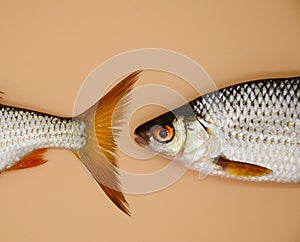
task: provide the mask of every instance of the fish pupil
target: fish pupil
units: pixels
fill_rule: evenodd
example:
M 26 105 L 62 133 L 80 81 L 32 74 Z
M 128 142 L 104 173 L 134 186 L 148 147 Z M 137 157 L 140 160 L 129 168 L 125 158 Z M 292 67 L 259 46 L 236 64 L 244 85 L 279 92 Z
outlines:
M 168 124 L 169 125 L 155 125 L 150 128 L 149 132 L 150 136 L 154 138 L 157 141 L 161 143 L 167 143 L 171 141 L 172 141 L 173 137 L 174 137 L 174 133 L 173 126 Z
M 167 131 L 164 129 L 163 129 L 159 131 L 159 136 L 162 138 L 166 138 L 167 136 Z

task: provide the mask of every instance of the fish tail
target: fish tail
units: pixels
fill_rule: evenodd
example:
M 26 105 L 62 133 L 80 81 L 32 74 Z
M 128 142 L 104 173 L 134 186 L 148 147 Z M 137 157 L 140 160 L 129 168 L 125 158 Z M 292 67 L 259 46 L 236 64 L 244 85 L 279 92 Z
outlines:
M 85 123 L 86 127 L 85 129 L 86 141 L 85 145 L 81 148 L 73 151 L 84 164 L 107 195 L 117 207 L 127 214 L 129 215 L 129 207 L 124 195 L 121 190 L 118 174 L 116 167 L 118 167 L 116 151 L 117 151 L 117 146 L 115 138 L 119 131 L 118 127 L 122 124 L 122 119 L 128 103 L 128 94 L 132 89 L 134 84 L 138 78 L 141 71 L 136 71 L 125 78 L 115 86 L 103 97 L 94 105 L 82 114 L 74 118 L 74 119 Z

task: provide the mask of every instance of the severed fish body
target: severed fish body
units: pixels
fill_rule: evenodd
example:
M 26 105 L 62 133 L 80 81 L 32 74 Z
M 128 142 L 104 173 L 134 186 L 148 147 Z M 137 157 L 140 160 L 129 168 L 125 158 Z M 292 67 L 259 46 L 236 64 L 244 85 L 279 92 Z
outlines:
M 215 175 L 232 178 L 255 181 L 300 182 L 300 77 L 291 78 L 271 79 L 253 81 L 232 86 L 202 96 L 170 112 L 166 113 L 139 126 L 135 131 L 137 143 L 168 158 L 179 162 L 188 168 L 198 171 L 203 174 Z
M 31 167 L 39 165 L 44 163 L 43 155 L 47 148 L 62 148 L 70 150 L 80 159 L 112 201 L 123 211 L 129 214 L 128 205 L 121 190 L 116 169 L 117 166 L 116 145 L 113 132 L 118 130 L 121 123 L 121 119 L 127 104 L 123 98 L 128 95 L 137 79 L 140 72 L 138 71 L 126 77 L 113 88 L 94 105 L 85 112 L 78 116 L 71 118 L 67 118 L 55 116 L 48 114 L 4 105 L 0 104 L 0 171 L 6 171 Z M 113 117 L 119 120 L 114 122 Z
M 47 148 L 62 148 L 74 150 L 77 150 L 83 147 L 86 143 L 86 135 L 85 131 L 86 127 L 85 123 L 81 121 L 72 120 L 72 118 L 63 118 L 33 111 L 2 105 L 0 105 L 0 170 L 14 169 L 12 168 L 24 157 L 31 152 L 37 150 Z M 33 156 L 32 161 L 33 163 L 34 158 Z

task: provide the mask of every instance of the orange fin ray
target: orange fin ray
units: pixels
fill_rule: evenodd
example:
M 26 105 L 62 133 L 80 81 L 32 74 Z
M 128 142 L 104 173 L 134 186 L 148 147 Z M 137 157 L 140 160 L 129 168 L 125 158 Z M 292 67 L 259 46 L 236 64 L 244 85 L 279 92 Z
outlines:
M 222 170 L 226 172 L 230 175 L 238 177 L 255 177 L 273 174 L 271 169 L 258 165 L 248 163 L 244 162 L 230 160 L 223 156 L 220 156 L 216 161 L 215 159 L 215 164 L 216 164 L 221 167 Z
M 43 156 L 44 154 L 47 150 L 47 148 L 43 148 L 43 149 L 34 150 L 28 154 L 24 156 L 21 160 L 6 170 L 7 171 L 29 168 L 37 166 L 44 164 L 47 160 L 43 159 Z
M 120 191 L 111 189 L 109 187 L 102 185 L 104 184 L 99 183 L 100 187 L 102 188 L 105 193 L 110 199 L 117 207 L 128 215 L 130 215 L 129 208 L 129 206 L 125 198 L 124 194 Z
M 126 77 L 116 85 L 97 103 L 85 112 L 75 118 L 86 123 L 86 142 L 85 146 L 78 150 L 73 151 L 79 158 L 90 172 L 101 187 L 114 204 L 124 212 L 129 215 L 128 204 L 121 190 L 119 179 L 119 175 L 116 169 L 118 165 L 117 148 L 116 139 L 125 114 L 127 109 L 129 100 L 128 96 L 138 78 L 141 71 L 136 71 Z

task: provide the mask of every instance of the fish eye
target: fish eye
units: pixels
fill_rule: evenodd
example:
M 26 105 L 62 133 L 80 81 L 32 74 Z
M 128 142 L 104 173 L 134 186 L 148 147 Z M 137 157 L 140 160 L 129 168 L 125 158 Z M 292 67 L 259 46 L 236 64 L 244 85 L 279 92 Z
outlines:
M 166 143 L 170 142 L 174 138 L 175 132 L 173 126 L 174 125 L 155 125 L 151 127 L 150 132 L 151 136 L 153 136 L 155 140 L 156 140 L 161 143 Z

